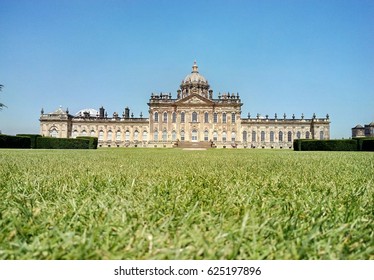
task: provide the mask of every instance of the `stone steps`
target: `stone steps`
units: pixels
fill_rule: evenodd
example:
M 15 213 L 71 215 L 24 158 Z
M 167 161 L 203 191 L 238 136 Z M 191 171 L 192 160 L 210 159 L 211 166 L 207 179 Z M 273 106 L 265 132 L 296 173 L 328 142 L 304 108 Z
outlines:
M 202 148 L 206 149 L 211 148 L 211 142 L 207 141 L 207 142 L 204 141 L 198 142 L 180 141 L 177 146 L 176 144 L 175 147 L 182 148 L 197 148 L 202 149 Z

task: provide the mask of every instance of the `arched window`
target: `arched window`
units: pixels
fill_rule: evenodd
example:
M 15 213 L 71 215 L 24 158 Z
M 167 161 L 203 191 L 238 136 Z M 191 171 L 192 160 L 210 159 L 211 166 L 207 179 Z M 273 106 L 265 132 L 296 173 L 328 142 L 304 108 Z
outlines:
M 156 131 L 158 130 L 154 131 L 154 141 L 158 141 L 158 131 Z
M 299 131 L 298 130 L 296 136 L 297 134 L 297 139 L 300 139 L 301 137 L 301 132 Z
M 272 131 L 270 131 L 270 142 L 274 142 L 274 132 Z
M 163 115 L 163 122 L 166 123 L 168 119 L 168 115 L 167 112 L 164 112 Z
M 247 142 L 247 131 L 243 131 L 243 142 Z
M 213 122 L 216 123 L 218 122 L 218 117 L 217 113 L 214 113 L 213 116 Z
M 226 132 L 222 132 L 222 141 L 225 142 L 226 142 L 227 138 L 227 136 Z
M 320 131 L 320 140 L 323 140 L 324 138 L 324 132 L 322 131 Z
M 204 121 L 205 123 L 209 123 L 209 116 L 208 112 L 205 112 L 204 115 Z
M 231 141 L 234 142 L 236 141 L 236 134 L 237 133 L 233 132 L 231 134 Z
M 264 142 L 265 140 L 265 132 L 263 131 L 261 131 L 261 142 Z
M 213 134 L 213 141 L 218 141 L 218 135 L 217 131 L 214 131 Z
M 76 138 L 78 135 L 78 131 L 76 130 L 74 130 L 72 134 L 72 138 Z
M 95 137 L 95 131 L 93 130 L 91 130 L 90 135 L 91 137 Z
M 235 119 L 236 115 L 235 117 L 235 113 L 232 113 L 231 115 L 232 123 L 235 123 L 236 120 Z
M 107 141 L 112 141 L 112 132 L 110 129 L 107 134 Z
M 147 141 L 148 134 L 147 131 L 143 131 L 142 138 L 143 141 Z
M 256 131 L 252 131 L 252 142 L 256 142 Z
M 177 115 L 176 112 L 173 112 L 172 115 L 172 122 L 175 123 L 176 123 L 176 119 Z
M 192 122 L 197 122 L 197 114 L 198 113 L 194 112 L 192 114 Z
M 101 129 L 99 132 L 98 140 L 101 140 L 102 142 L 104 135 L 104 133 Z
M 225 123 L 226 123 L 226 113 L 222 113 L 222 122 Z
M 310 137 L 310 132 L 308 130 L 306 133 L 306 139 L 309 139 Z
M 198 133 L 196 129 L 195 129 L 193 130 L 192 131 L 191 140 L 194 142 L 198 141 Z
M 182 130 L 180 134 L 181 138 L 181 141 L 185 141 L 185 132 Z
M 181 123 L 185 123 L 185 113 L 183 112 L 181 112 Z
M 204 141 L 208 141 L 209 139 L 209 134 L 208 130 L 205 130 L 204 133 Z
M 84 129 L 81 133 L 82 136 L 87 136 L 87 131 L 85 130 Z
M 130 134 L 129 130 L 126 130 L 125 135 L 125 141 L 130 141 Z
M 120 141 L 121 139 L 121 132 L 118 130 L 116 133 L 116 141 Z
M 157 122 L 158 122 L 158 112 L 155 112 L 154 115 L 154 121 Z
M 292 132 L 290 131 L 289 130 L 287 136 L 288 140 L 287 138 L 288 142 L 292 142 Z
M 56 128 L 52 128 L 54 129 L 50 130 L 50 137 L 57 138 L 58 134 L 58 132 Z
M 283 142 L 283 132 L 281 131 L 279 131 L 279 135 L 278 139 L 279 137 L 279 142 Z
M 162 135 L 162 141 L 165 142 L 167 141 L 167 132 L 164 128 Z
M 138 141 L 138 137 L 140 136 L 138 136 L 139 134 L 139 133 L 136 129 L 134 132 L 134 141 Z
M 176 141 L 176 131 L 173 130 L 172 133 L 172 141 Z

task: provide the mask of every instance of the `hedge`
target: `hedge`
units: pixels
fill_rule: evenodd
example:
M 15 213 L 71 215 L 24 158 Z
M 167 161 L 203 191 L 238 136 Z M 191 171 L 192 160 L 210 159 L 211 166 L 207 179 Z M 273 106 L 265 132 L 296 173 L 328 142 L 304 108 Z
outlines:
M 18 134 L 15 136 L 25 137 L 29 137 L 31 142 L 30 147 L 33 149 L 37 148 L 37 145 L 36 138 L 41 137 L 42 137 L 41 135 L 37 134 Z
M 372 139 L 362 139 L 362 142 L 361 151 L 374 151 L 374 138 Z
M 374 151 L 374 138 L 365 138 L 344 139 L 340 140 L 324 140 L 302 139 L 295 139 L 293 143 L 293 147 L 295 151 Z
M 0 135 L 0 148 L 20 148 L 25 149 L 30 148 L 31 144 L 30 145 L 31 141 L 29 137 L 14 136 L 6 135 Z
M 77 139 L 65 138 L 43 137 L 40 137 L 36 138 L 36 144 L 38 149 L 89 149 L 89 140 L 87 139 Z
M 355 139 L 357 142 L 357 149 L 360 151 L 373 151 L 374 149 L 373 145 L 374 137 L 357 137 L 352 139 Z M 364 143 L 365 141 L 365 145 Z
M 89 149 L 97 149 L 98 143 L 98 138 L 96 137 L 83 136 L 79 136 L 75 139 L 85 139 L 89 140 Z

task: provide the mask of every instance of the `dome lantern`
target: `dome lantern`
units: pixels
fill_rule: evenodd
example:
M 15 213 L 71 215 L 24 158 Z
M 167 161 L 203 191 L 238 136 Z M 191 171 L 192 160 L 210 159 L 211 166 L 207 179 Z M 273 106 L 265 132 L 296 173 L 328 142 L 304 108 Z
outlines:
M 208 96 L 210 86 L 209 86 L 208 82 L 204 76 L 199 73 L 198 68 L 196 61 L 194 61 L 194 63 L 192 67 L 192 72 L 185 77 L 180 86 L 181 92 L 182 93 L 181 98 L 183 98 L 191 94 L 198 94 L 206 98 L 209 98 L 209 94 Z

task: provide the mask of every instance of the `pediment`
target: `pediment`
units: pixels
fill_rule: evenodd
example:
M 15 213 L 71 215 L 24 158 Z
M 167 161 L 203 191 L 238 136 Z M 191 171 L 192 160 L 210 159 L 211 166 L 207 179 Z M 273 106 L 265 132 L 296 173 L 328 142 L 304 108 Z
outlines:
M 177 105 L 189 105 L 187 106 L 194 105 L 213 105 L 214 103 L 214 102 L 204 97 L 197 94 L 192 94 L 177 101 L 176 104 Z

